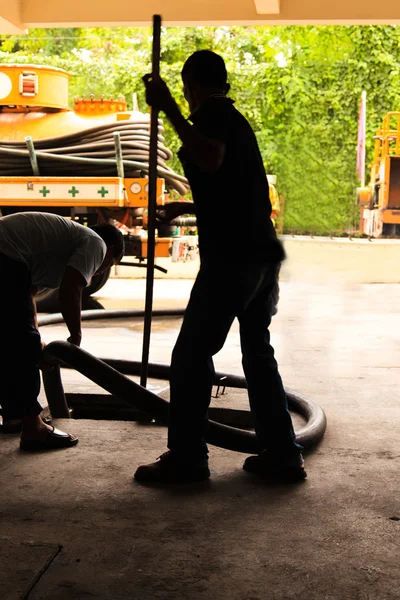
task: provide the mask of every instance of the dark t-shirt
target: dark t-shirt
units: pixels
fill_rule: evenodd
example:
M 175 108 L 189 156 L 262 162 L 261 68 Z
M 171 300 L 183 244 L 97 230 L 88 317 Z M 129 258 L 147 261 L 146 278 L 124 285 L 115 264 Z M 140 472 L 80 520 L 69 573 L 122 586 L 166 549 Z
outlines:
M 183 146 L 178 153 L 191 188 L 196 209 L 201 257 L 211 256 L 245 261 L 280 262 L 284 257 L 283 248 L 278 240 L 270 217 L 271 211 L 268 182 L 255 135 L 246 119 L 236 110 L 231 99 L 220 95 L 209 97 L 204 103 L 190 118 L 197 130 L 205 136 L 225 142 L 225 154 L 223 162 L 217 173 L 203 172 L 187 155 Z

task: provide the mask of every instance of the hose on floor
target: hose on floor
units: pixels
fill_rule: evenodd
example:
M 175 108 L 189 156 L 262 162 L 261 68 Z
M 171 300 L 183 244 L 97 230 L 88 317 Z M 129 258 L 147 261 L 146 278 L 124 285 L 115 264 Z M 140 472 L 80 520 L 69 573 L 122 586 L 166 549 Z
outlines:
M 64 366 L 75 369 L 104 389 L 138 410 L 163 423 L 168 424 L 169 405 L 167 401 L 130 380 L 125 374 L 140 375 L 140 362 L 114 359 L 98 359 L 87 352 L 66 342 L 51 342 L 45 349 L 45 358 L 50 361 L 59 361 Z M 314 446 L 324 435 L 326 428 L 326 415 L 320 406 L 291 390 L 286 390 L 289 406 L 293 410 L 301 415 L 306 421 L 306 425 L 296 432 L 297 441 L 306 448 Z M 240 452 L 255 453 L 259 451 L 256 436 L 253 432 L 210 420 L 207 433 L 207 441 L 214 445 Z M 43 373 L 46 392 L 50 408 L 66 404 L 61 378 L 57 372 Z M 143 318 L 144 310 L 108 310 L 82 311 L 82 320 L 121 318 Z M 229 374 L 215 373 L 215 384 L 219 385 L 223 379 L 223 386 L 235 388 L 247 388 L 247 383 L 244 377 Z M 149 377 L 169 381 L 169 365 L 149 363 Z M 52 315 L 39 317 L 39 326 L 53 325 L 64 321 L 61 313 Z M 153 310 L 153 317 L 165 317 L 182 316 L 185 309 Z

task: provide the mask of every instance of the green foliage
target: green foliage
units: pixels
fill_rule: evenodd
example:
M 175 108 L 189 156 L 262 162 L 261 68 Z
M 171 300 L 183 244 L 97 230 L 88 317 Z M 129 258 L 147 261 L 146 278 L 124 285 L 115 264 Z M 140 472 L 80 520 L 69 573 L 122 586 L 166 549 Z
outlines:
M 354 229 L 356 221 L 355 189 L 358 184 L 355 173 L 358 115 L 361 92 L 367 90 L 367 106 L 368 158 L 372 158 L 373 136 L 386 112 L 399 109 L 400 85 L 400 29 L 396 26 L 373 26 L 277 27 L 164 28 L 162 42 L 162 74 L 185 114 L 187 109 L 183 96 L 180 72 L 185 59 L 196 49 L 209 48 L 222 54 L 226 60 L 232 87 L 232 96 L 255 130 L 267 171 L 277 175 L 279 192 L 285 197 L 285 230 L 301 233 L 329 233 Z M 141 77 L 150 70 L 151 47 L 151 33 L 149 29 L 125 28 L 92 28 L 88 29 L 34 29 L 24 36 L 4 36 L 0 41 L 0 62 L 47 64 L 63 68 L 71 73 L 70 97 L 92 94 L 109 96 L 123 94 L 132 108 L 132 93 L 137 92 L 141 110 L 145 110 L 144 92 Z M 175 153 L 180 142 L 169 125 L 165 123 L 166 142 Z M 173 167 L 179 170 L 179 163 L 175 157 Z

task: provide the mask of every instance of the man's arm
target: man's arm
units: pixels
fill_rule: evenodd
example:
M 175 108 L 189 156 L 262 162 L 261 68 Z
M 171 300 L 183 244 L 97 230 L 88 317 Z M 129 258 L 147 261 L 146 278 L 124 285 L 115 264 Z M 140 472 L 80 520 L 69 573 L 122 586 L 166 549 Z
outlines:
M 36 302 L 35 297 L 37 293 L 38 290 L 36 286 L 32 286 L 31 291 L 32 308 L 33 314 L 34 325 L 37 330 L 38 330 L 37 310 Z
M 157 207 L 157 218 L 158 222 L 163 223 L 168 223 L 182 215 L 187 214 L 196 214 L 194 202 L 172 202 L 166 204 L 162 206 Z
M 212 173 L 216 172 L 221 166 L 224 158 L 225 150 L 225 144 L 219 140 L 205 136 L 201 133 L 183 117 L 175 101 L 172 97 L 166 84 L 161 78 L 153 79 L 151 75 L 147 75 L 143 78 L 146 88 L 146 100 L 149 105 L 155 107 L 164 112 L 176 131 L 182 142 L 186 152 L 190 156 L 191 160 L 197 164 L 199 168 L 207 172 Z
M 209 138 L 198 132 L 195 127 L 186 120 L 181 113 L 177 105 L 174 100 L 173 103 L 166 114 L 181 140 L 186 152 L 189 156 L 198 166 L 202 170 L 209 173 L 215 173 L 221 167 L 225 153 L 225 145 L 220 140 Z
M 33 314 L 34 325 L 37 330 L 39 330 L 38 326 L 37 313 L 37 309 L 35 297 L 38 292 L 37 286 L 32 286 L 31 291 L 32 308 Z M 43 360 L 43 355 L 41 355 L 38 364 L 39 368 L 43 371 L 52 371 L 54 367 L 51 365 L 46 363 L 44 359 Z M 41 346 L 42 352 L 46 345 L 41 339 Z
M 86 287 L 86 282 L 81 273 L 72 267 L 66 267 L 64 276 L 60 286 L 59 293 L 60 309 L 70 333 L 68 341 L 78 346 L 80 346 L 82 336 L 81 327 L 82 290 Z

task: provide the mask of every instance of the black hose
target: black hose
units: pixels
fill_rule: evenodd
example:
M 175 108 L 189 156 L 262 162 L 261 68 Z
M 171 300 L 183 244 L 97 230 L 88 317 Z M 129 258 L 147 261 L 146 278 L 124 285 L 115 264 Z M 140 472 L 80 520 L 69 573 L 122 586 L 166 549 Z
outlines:
M 34 142 L 38 164 L 41 176 L 117 176 L 117 167 L 115 157 L 113 132 L 119 132 L 123 155 L 125 177 L 139 177 L 142 172 L 149 173 L 149 121 L 146 115 L 139 116 L 135 115 L 127 122 L 117 122 L 94 127 L 80 132 L 38 140 Z M 32 168 L 25 142 L 19 141 L 2 141 L 0 145 L 0 176 L 32 176 Z M 159 177 L 164 177 L 169 185 L 183 195 L 189 190 L 186 178 L 174 172 L 165 162 L 172 158 L 172 153 L 164 144 L 164 138 L 159 135 L 157 172 Z M 164 130 L 159 120 L 159 131 Z
M 120 318 L 137 318 L 144 317 L 145 311 L 140 309 L 120 309 L 116 310 L 88 310 L 82 311 L 81 315 L 82 321 L 90 320 L 94 320 Z M 186 308 L 179 307 L 174 309 L 156 309 L 152 311 L 153 317 L 182 317 Z M 38 317 L 38 324 L 40 327 L 62 323 L 64 323 L 64 319 L 61 313 L 52 314 Z
M 63 365 L 75 369 L 115 396 L 144 413 L 166 424 L 168 423 L 169 403 L 126 377 L 121 372 L 132 375 L 140 374 L 141 363 L 137 362 L 113 359 L 98 359 L 81 349 L 66 342 L 51 342 L 45 349 L 45 357 L 50 361 L 55 359 L 61 361 Z M 307 424 L 295 433 L 299 443 L 306 448 L 313 446 L 322 438 L 326 429 L 326 418 L 323 409 L 293 390 L 286 390 L 289 407 L 303 416 Z M 207 441 L 214 445 L 241 452 L 254 453 L 259 451 L 255 433 L 209 420 Z M 82 311 L 82 320 L 136 317 L 143 317 L 144 310 L 129 310 L 95 311 Z M 216 373 L 215 384 L 221 384 L 221 379 L 225 387 L 248 388 L 244 377 L 228 374 Z M 153 378 L 169 380 L 169 365 L 150 363 L 148 375 Z M 63 322 L 62 314 L 39 317 L 39 326 L 51 325 Z M 153 310 L 153 316 L 182 316 L 184 309 L 170 309 L 168 310 Z M 47 387 L 58 397 L 63 395 L 62 387 L 57 392 L 58 379 Z M 49 376 L 44 373 L 44 379 Z

